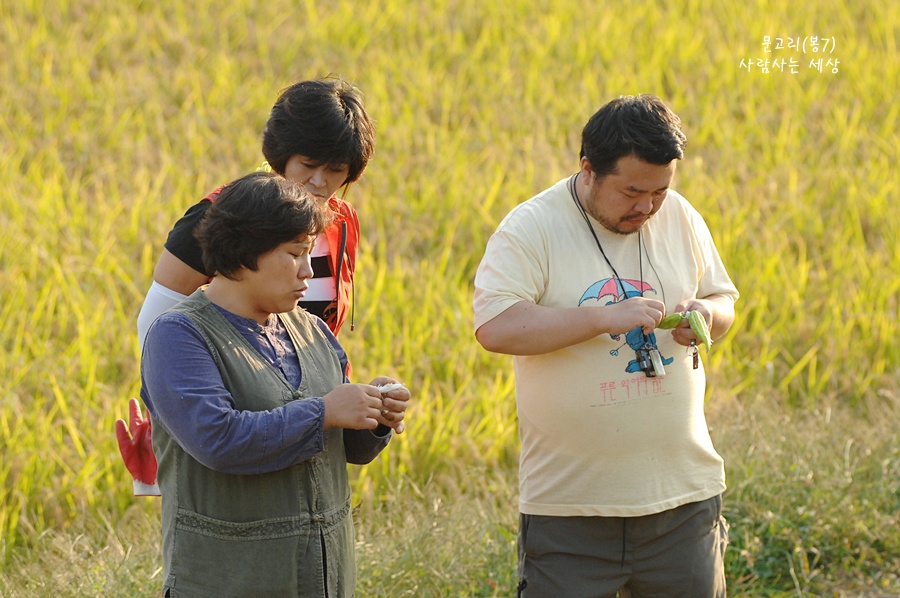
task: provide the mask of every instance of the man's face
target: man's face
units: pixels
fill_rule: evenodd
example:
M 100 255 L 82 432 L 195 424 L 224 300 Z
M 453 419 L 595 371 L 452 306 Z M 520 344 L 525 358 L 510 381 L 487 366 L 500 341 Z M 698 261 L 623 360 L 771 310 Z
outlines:
M 675 173 L 676 163 L 675 159 L 665 165 L 656 165 L 641 160 L 633 156 L 619 158 L 614 172 L 598 179 L 594 174 L 586 158 L 582 158 L 582 169 L 578 179 L 579 197 L 588 199 L 582 203 L 586 211 L 611 232 L 622 234 L 631 234 L 640 230 L 643 226 L 662 206 Z

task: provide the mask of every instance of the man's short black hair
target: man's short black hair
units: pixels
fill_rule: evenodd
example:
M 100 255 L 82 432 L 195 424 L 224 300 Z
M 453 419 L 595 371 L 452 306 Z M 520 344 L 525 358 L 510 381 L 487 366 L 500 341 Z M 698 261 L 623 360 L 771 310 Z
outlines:
M 590 118 L 582 132 L 581 158 L 587 158 L 596 177 L 602 177 L 614 172 L 618 160 L 623 157 L 632 156 L 654 165 L 665 165 L 675 159 L 682 159 L 686 142 L 679 117 L 654 95 L 645 94 L 634 96 L 623 96 L 607 103 Z
M 208 272 L 234 279 L 234 274 L 243 267 L 256 271 L 258 258 L 280 245 L 305 235 L 314 236 L 322 233 L 333 218 L 326 204 L 320 204 L 301 186 L 274 173 L 254 172 L 226 185 L 198 225 L 196 236 L 202 249 L 204 268 Z
M 297 82 L 283 91 L 272 108 L 262 139 L 262 151 L 271 168 L 283 176 L 288 160 L 295 155 L 301 155 L 319 164 L 348 165 L 349 171 L 346 183 L 354 182 L 361 176 L 374 151 L 375 127 L 364 107 L 359 90 L 344 80 L 336 78 Z

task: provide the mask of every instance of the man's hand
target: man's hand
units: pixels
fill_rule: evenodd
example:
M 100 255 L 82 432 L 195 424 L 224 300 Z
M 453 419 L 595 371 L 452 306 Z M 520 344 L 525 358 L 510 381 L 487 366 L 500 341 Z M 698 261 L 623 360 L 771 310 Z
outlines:
M 734 309 L 734 301 L 728 296 L 714 295 L 701 299 L 694 299 L 683 302 L 676 306 L 675 311 L 694 311 L 702 315 L 706 321 L 708 326 L 711 340 L 716 340 L 722 337 L 730 328 L 734 321 L 735 316 Z M 692 341 L 696 344 L 700 344 L 699 340 L 686 319 L 681 324 L 672 330 L 673 339 L 679 344 L 689 347 Z
M 134 496 L 159 496 L 160 492 L 157 483 L 157 461 L 152 449 L 151 430 L 151 423 L 149 418 L 143 418 L 138 400 L 133 397 L 129 403 L 129 411 L 130 419 L 127 429 L 125 422 L 120 419 L 116 421 L 116 432 L 119 449 L 126 466 L 134 480 Z
M 625 334 L 637 327 L 641 326 L 645 335 L 649 335 L 659 325 L 662 318 L 666 315 L 665 306 L 661 301 L 655 299 L 640 297 L 633 297 L 605 307 L 611 317 L 607 317 L 606 331 L 611 334 Z

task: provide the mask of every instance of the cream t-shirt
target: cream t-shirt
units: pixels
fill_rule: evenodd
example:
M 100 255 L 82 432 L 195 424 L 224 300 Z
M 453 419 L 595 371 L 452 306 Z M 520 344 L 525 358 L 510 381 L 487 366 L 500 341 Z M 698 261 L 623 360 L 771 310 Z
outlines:
M 712 446 L 703 409 L 705 378 L 703 367 L 694 371 L 690 353 L 672 340 L 669 330 L 654 333 L 667 370 L 664 378 L 649 378 L 636 367 L 633 344 L 641 339 L 605 334 L 585 342 L 544 355 L 514 357 L 518 417 L 522 445 L 520 459 L 520 512 L 528 514 L 563 516 L 642 516 L 712 497 L 725 489 L 723 461 Z M 738 293 L 722 263 L 708 229 L 699 213 L 679 194 L 670 190 L 662 208 L 643 228 L 640 234 L 621 235 L 610 232 L 591 217 L 591 224 L 621 283 L 614 278 L 568 189 L 566 179 L 512 210 L 490 239 L 475 278 L 475 330 L 519 301 L 554 307 L 594 306 L 620 300 L 623 291 L 663 300 L 669 313 L 682 301 L 719 294 L 738 300 Z

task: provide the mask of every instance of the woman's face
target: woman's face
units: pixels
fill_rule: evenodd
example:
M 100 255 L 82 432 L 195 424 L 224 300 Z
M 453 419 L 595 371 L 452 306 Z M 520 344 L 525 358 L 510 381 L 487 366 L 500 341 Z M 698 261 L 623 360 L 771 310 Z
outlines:
M 349 164 L 329 164 L 321 163 L 301 155 L 294 155 L 286 162 L 284 175 L 287 179 L 304 186 L 308 192 L 321 202 L 326 202 L 345 182 L 349 175 Z
M 293 310 L 308 288 L 308 279 L 313 276 L 310 253 L 317 238 L 310 236 L 302 235 L 296 239 L 279 245 L 269 252 L 258 257 L 256 270 L 242 269 L 241 282 L 244 289 L 248 307 L 257 321 L 264 322 L 270 314 L 288 312 Z

